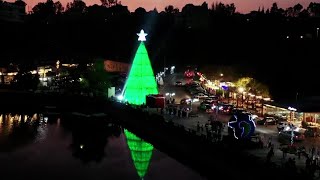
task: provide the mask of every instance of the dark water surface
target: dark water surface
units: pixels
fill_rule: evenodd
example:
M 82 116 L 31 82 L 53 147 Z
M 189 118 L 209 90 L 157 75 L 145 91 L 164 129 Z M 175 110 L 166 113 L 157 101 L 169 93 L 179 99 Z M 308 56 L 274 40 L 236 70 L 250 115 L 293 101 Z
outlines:
M 181 180 L 188 179 L 193 180 L 204 179 L 197 173 L 161 152 L 156 149 L 150 144 L 142 140 L 130 132 L 116 125 L 110 123 L 84 120 L 59 118 L 59 116 L 47 118 L 41 114 L 9 114 L 7 113 L 0 116 L 0 173 L 1 179 L 26 179 L 30 180 L 43 179 L 47 180 L 70 179 L 79 180 L 88 179 L 92 180 L 121 179 L 128 179 L 132 180 L 139 179 L 151 180 L 158 179 L 164 180 L 177 179 Z

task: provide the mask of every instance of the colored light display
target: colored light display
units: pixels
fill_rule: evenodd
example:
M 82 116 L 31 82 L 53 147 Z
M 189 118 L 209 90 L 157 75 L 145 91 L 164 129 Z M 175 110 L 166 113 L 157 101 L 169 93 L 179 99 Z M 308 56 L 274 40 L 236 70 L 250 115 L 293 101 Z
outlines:
M 228 127 L 233 129 L 235 139 L 248 139 L 253 135 L 256 126 L 254 121 L 252 120 L 252 116 L 248 114 L 238 114 L 231 117 L 230 122 L 228 122 Z
M 130 103 L 131 104 L 139 105 L 147 103 L 146 102 L 146 96 L 150 94 L 158 94 L 158 89 L 156 80 L 154 74 L 145 45 L 143 41 L 144 39 L 139 36 L 140 41 L 141 41 L 133 61 L 128 78 L 125 85 L 124 94 L 124 100 Z M 145 38 L 145 33 L 144 36 Z
M 125 129 L 124 131 L 127 141 L 128 146 L 130 150 L 132 159 L 135 167 L 140 178 L 143 179 L 147 172 L 152 155 L 153 150 L 153 146 L 151 144 L 144 141 L 140 138 L 138 137 L 134 134 Z

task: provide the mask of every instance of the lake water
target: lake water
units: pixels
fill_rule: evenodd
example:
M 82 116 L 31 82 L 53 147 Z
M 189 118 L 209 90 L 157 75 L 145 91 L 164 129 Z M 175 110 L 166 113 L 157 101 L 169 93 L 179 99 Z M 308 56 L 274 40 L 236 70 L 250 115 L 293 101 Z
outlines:
M 47 118 L 40 114 L 34 114 L 4 114 L 0 115 L 0 173 L 1 179 L 26 179 L 30 180 L 43 179 L 47 180 L 68 179 L 81 180 L 85 179 L 96 180 L 102 180 L 112 179 L 116 180 L 127 179 L 133 180 L 142 178 L 146 180 L 165 179 L 193 180 L 204 179 L 197 173 L 163 153 L 159 151 L 150 144 L 142 140 L 131 132 L 127 131 L 116 125 L 103 122 L 91 122 L 74 119 L 65 119 L 58 116 Z

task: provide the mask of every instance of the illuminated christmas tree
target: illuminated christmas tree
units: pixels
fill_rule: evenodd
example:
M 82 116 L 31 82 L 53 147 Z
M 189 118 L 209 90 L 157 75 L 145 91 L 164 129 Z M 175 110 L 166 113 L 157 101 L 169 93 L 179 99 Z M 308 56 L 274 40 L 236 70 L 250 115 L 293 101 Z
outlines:
M 147 172 L 152 155 L 153 147 L 152 145 L 144 141 L 143 140 L 132 133 L 125 129 L 126 130 L 124 130 L 127 141 L 128 146 L 130 150 L 132 159 L 135 167 L 140 178 L 143 179 Z
M 141 42 L 135 55 L 130 71 L 128 78 L 125 85 L 124 92 L 124 100 L 130 103 L 131 104 L 141 105 L 146 103 L 146 96 L 150 94 L 158 94 L 158 89 L 157 84 L 146 48 L 144 42 L 146 39 L 145 37 L 147 34 L 146 35 L 142 29 L 141 32 L 138 34 L 139 38 L 138 40 L 141 41 Z

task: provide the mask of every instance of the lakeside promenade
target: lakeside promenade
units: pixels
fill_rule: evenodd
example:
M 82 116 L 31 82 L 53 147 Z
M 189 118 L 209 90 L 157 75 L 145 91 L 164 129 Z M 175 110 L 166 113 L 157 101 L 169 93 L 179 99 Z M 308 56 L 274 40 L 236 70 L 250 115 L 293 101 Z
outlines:
M 272 137 L 272 143 L 274 146 L 274 156 L 270 159 L 273 166 L 284 168 L 289 159 L 294 159 L 297 170 L 300 173 L 306 173 L 306 162 L 307 158 L 301 155 L 299 159 L 298 154 L 286 154 L 286 157 L 284 158 L 283 152 L 280 148 L 281 146 L 277 138 Z M 198 130 L 197 125 L 199 121 L 200 126 L 205 126 L 209 119 L 209 115 L 200 114 L 196 117 L 179 117 L 172 115 L 167 114 L 163 114 L 165 121 L 171 121 L 177 126 L 183 126 L 187 129 L 190 129 L 197 132 L 198 135 L 207 135 L 206 130 Z M 263 148 L 251 149 L 245 151 L 252 155 L 259 158 L 261 161 L 266 162 L 267 160 L 267 156 L 269 149 L 267 146 L 270 135 L 266 134 L 259 134 L 262 138 L 263 142 Z M 227 123 L 230 117 L 225 115 L 216 115 L 217 120 L 223 123 L 223 129 L 221 134 L 222 136 L 221 138 L 228 136 L 228 130 Z M 320 179 L 320 169 L 315 171 L 313 179 Z M 158 113 L 156 112 L 149 112 L 152 113 Z
M 100 100 L 98 105 L 93 99 L 89 103 L 86 98 L 83 99 L 87 100 L 83 102 L 83 107 L 79 110 L 82 110 L 88 108 L 88 110 L 97 107 L 100 107 L 95 110 L 105 109 L 105 114 L 113 114 L 113 116 L 123 120 L 128 121 L 128 117 L 133 117 L 138 118 L 145 113 L 141 110 L 117 103 L 110 102 L 103 104 Z M 197 125 L 198 121 L 203 126 L 208 120 L 208 116 L 200 113 L 198 117 L 194 117 L 182 118 L 167 114 L 163 114 L 164 120 L 168 122 L 171 120 L 175 127 L 176 125 L 183 126 L 185 130 L 189 130 L 193 131 L 197 135 L 203 136 L 207 136 L 206 131 L 197 131 Z M 189 143 L 190 145 L 185 145 L 176 151 L 183 151 L 186 155 L 192 153 L 194 157 L 197 153 L 200 157 L 204 158 L 203 156 L 210 153 L 209 149 L 204 150 L 200 148 L 203 146 L 195 146 L 193 151 L 188 149 L 192 143 L 192 142 L 188 142 L 188 138 L 194 138 L 196 137 L 191 137 L 192 133 L 188 135 L 184 136 L 182 131 L 171 133 L 172 135 L 166 135 L 171 138 L 173 134 L 177 135 L 177 134 L 181 133 L 179 136 L 180 138 L 173 138 L 169 143 L 173 145 L 181 140 L 181 137 L 184 137 L 182 143 L 180 144 Z M 51 101 L 44 102 L 43 105 L 54 105 L 58 102 L 61 107 L 66 107 L 66 105 L 71 105 L 82 100 L 73 97 L 69 99 L 63 100 L 63 98 L 50 102 Z M 262 163 L 266 161 L 268 149 L 262 149 L 248 150 L 247 152 L 253 156 L 259 158 Z M 279 167 L 283 166 L 284 162 L 285 162 L 282 158 L 282 152 L 275 146 L 275 154 L 271 161 Z M 302 172 L 305 166 L 305 158 L 303 157 L 299 159 L 294 155 L 288 154 L 287 158 L 291 157 L 295 157 L 296 161 L 296 165 L 298 169 Z M 227 128 L 225 122 L 227 118 L 222 116 L 218 116 L 218 120 L 223 122 L 225 126 L 224 126 L 221 139 L 228 135 Z M 150 121 L 146 126 L 140 128 L 140 131 L 146 131 L 146 127 L 150 126 L 150 124 L 153 128 L 159 125 L 151 125 L 154 122 Z M 158 135 L 154 135 L 155 139 L 166 139 L 166 137 L 162 137 L 164 132 L 159 131 Z M 155 114 L 159 117 L 160 113 L 150 110 L 149 115 Z M 31 102 L 31 104 L 35 104 L 40 101 L 45 99 L 37 99 Z M 142 122 L 142 120 L 136 120 L 130 122 L 131 124 L 138 123 L 138 124 Z M 219 157 L 219 162 L 226 158 L 226 153 L 223 157 Z M 192 159 L 197 163 L 200 163 L 204 160 Z M 155 133 L 154 131 L 148 129 L 148 134 Z M 214 158 L 218 158 L 217 155 L 211 157 L 206 160 Z M 179 148 L 179 144 L 171 148 Z M 160 130 L 162 128 L 160 126 L 156 129 Z M 220 152 L 222 150 L 217 149 L 216 152 Z M 23 105 L 27 105 L 26 100 Z M 192 139 L 196 143 L 196 139 Z M 147 117 L 148 120 L 153 120 L 151 119 Z M 33 98 L 27 97 L 31 100 Z M 78 100 L 72 102 L 71 100 Z M 39 107 L 38 105 L 33 108 Z M 88 103 L 84 105 L 84 102 Z M 55 96 L 50 97 L 54 98 Z M 145 122 L 147 120 L 143 120 Z M 6 97 L 9 98 L 10 96 Z M 91 105 L 96 104 L 93 106 Z

